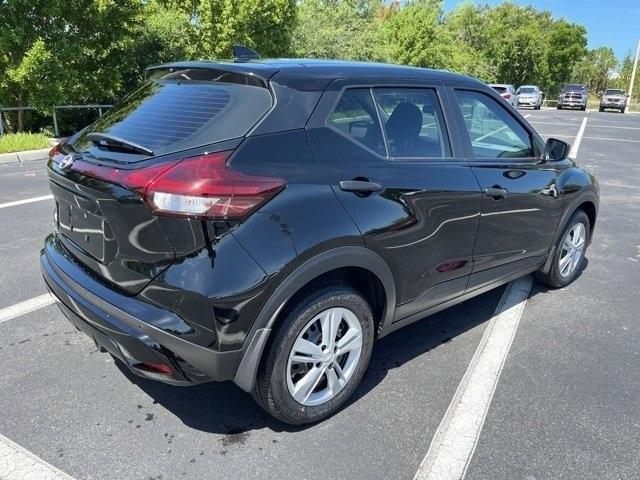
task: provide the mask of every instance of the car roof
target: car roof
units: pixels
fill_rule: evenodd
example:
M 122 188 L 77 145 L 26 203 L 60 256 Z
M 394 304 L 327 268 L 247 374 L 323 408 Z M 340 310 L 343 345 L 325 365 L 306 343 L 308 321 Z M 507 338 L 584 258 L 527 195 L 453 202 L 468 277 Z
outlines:
M 539 90 L 539 86 L 535 85 L 522 85 L 519 87 L 517 88 L 538 88 Z
M 255 76 L 266 81 L 272 81 L 299 90 L 324 90 L 328 84 L 335 80 L 348 78 L 417 79 L 436 81 L 452 81 L 476 85 L 485 85 L 473 78 L 443 70 L 430 69 L 391 64 L 337 60 L 303 59 L 258 59 L 247 61 L 189 61 L 175 62 L 151 66 L 147 70 L 166 68 L 206 68 Z
M 493 83 L 488 85 L 491 87 L 512 87 L 513 89 L 513 85 L 511 84 L 505 84 Z

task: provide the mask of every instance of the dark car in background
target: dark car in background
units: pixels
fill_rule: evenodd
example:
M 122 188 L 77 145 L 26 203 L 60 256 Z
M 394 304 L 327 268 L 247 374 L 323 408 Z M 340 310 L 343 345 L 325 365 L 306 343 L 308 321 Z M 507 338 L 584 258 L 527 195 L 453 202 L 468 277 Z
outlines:
M 352 396 L 367 368 L 374 341 L 408 324 L 530 272 L 543 284 L 555 288 L 567 285 L 579 275 L 596 220 L 599 194 L 596 180 L 567 157 L 568 144 L 551 138 L 545 143 L 525 119 L 482 82 L 448 72 L 379 64 L 302 60 L 269 60 L 249 62 L 182 62 L 150 68 L 148 82 L 89 127 L 52 150 L 47 170 L 55 201 L 54 232 L 46 238 L 40 259 L 43 275 L 60 308 L 76 327 L 139 376 L 177 385 L 230 380 L 252 395 L 268 413 L 296 425 L 316 421 L 334 413 Z
M 578 84 L 566 84 L 563 88 L 561 93 L 558 98 L 557 109 L 570 108 L 576 108 L 585 111 L 587 107 L 588 97 L 588 93 L 586 85 Z
M 604 112 L 605 109 L 612 109 L 620 111 L 622 113 L 624 113 L 626 107 L 627 99 L 627 95 L 625 90 L 617 89 L 606 89 L 601 99 L 599 109 L 600 112 Z

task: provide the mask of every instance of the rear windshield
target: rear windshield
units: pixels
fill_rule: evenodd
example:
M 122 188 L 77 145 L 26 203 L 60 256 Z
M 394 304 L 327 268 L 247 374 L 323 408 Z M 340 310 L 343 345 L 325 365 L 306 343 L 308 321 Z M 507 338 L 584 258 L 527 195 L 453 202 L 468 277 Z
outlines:
M 605 91 L 604 95 L 623 95 L 624 93 L 624 91 L 623 90 L 615 89 L 609 89 Z
M 273 103 L 269 90 L 263 87 L 219 82 L 177 79 L 172 75 L 151 81 L 127 97 L 92 125 L 81 132 L 71 143 L 76 151 L 86 151 L 98 157 L 108 157 L 112 147 L 95 146 L 88 137 L 89 132 L 100 132 L 140 145 L 152 151 L 155 156 L 240 137 L 246 134 L 268 110 Z M 136 155 L 128 161 L 135 161 L 142 155 Z
M 564 86 L 564 91 L 585 91 L 586 89 L 585 85 L 571 84 Z
M 535 91 L 536 90 L 532 87 L 520 87 L 517 92 L 518 93 L 534 93 Z
M 498 86 L 492 86 L 493 89 L 497 92 L 501 94 L 507 92 L 507 88 L 506 87 Z

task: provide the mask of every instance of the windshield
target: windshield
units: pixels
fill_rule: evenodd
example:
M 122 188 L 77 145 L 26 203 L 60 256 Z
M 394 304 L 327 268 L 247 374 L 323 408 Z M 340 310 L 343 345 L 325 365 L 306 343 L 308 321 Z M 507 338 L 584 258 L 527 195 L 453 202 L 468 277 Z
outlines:
M 535 89 L 532 87 L 520 87 L 517 93 L 535 93 Z
M 92 133 L 99 133 L 103 136 L 114 137 L 151 151 L 156 155 L 160 155 L 241 137 L 265 114 L 272 104 L 272 99 L 268 89 L 254 86 L 208 81 L 176 79 L 167 76 L 157 80 L 152 80 L 126 98 L 92 125 L 81 132 L 77 137 L 71 139 L 71 147 L 79 152 L 87 151 L 96 157 L 105 157 L 117 147 L 108 142 L 96 142 Z M 133 156 L 131 161 L 142 160 Z
M 612 95 L 610 96 L 617 95 L 623 95 L 624 93 L 624 91 L 623 90 L 615 89 L 609 89 L 605 91 L 604 95 Z
M 582 91 L 582 92 L 586 91 L 586 87 L 584 85 L 574 84 L 570 84 L 565 86 L 563 91 Z

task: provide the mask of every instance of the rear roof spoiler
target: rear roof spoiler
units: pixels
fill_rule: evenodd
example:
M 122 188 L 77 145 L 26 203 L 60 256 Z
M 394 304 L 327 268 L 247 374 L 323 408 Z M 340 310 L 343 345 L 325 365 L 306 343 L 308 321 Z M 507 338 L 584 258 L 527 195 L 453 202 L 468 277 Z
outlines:
M 207 69 L 240 74 L 256 77 L 267 83 L 272 76 L 279 71 L 279 68 L 266 63 L 256 62 L 248 62 L 245 60 L 235 61 L 188 61 L 174 62 L 149 66 L 145 70 L 145 80 L 149 79 L 153 73 L 159 70 L 165 70 L 168 72 L 185 69 Z

